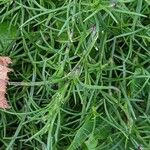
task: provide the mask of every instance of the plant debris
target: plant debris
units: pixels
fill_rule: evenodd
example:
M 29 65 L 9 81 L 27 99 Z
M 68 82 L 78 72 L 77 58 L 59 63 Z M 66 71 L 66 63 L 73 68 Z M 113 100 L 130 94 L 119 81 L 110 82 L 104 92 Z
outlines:
M 9 72 L 12 70 L 8 68 L 8 66 L 11 62 L 11 59 L 8 57 L 2 57 L 1 55 L 0 60 L 0 108 L 1 108 L 5 109 L 10 107 L 5 96 L 5 94 L 7 93 L 6 91 L 9 77 L 8 79 L 8 72 Z

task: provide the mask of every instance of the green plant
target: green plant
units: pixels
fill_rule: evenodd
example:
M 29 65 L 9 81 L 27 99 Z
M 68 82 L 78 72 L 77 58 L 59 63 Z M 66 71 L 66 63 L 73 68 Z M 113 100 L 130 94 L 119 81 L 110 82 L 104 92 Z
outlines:
M 12 109 L 0 110 L 1 117 L 0 126 L 0 135 L 1 149 L 12 150 L 18 149 L 39 150 L 81 150 L 134 150 L 141 146 L 145 150 L 149 150 L 150 144 L 150 96 L 149 92 L 150 86 L 150 67 L 149 63 L 150 59 L 150 12 L 148 0 L 115 0 L 113 1 L 105 0 L 27 0 L 17 0 L 13 1 L 4 1 L 5 3 L 0 4 L 0 13 L 1 27 L 7 28 L 11 34 L 7 34 L 6 29 L 0 31 L 0 54 L 9 56 L 13 60 L 12 67 L 15 71 L 10 74 L 10 84 L 7 96 Z M 4 38 L 3 34 L 7 35 Z

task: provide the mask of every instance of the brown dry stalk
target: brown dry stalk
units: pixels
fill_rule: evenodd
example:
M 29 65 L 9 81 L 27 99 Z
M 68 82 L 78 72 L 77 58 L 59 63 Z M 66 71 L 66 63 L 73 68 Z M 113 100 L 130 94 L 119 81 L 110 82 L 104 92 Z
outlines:
M 11 62 L 11 59 L 8 57 L 4 57 L 0 56 L 0 108 L 4 108 L 3 109 L 9 108 L 9 105 L 8 104 L 5 96 L 8 82 L 9 77 L 8 79 L 8 72 L 9 72 L 12 70 L 8 68 L 8 66 Z

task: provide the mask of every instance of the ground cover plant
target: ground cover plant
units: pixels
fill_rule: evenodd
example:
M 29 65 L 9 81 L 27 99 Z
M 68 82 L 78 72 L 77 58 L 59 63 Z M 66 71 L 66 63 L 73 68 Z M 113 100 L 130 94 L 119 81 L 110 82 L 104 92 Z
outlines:
M 150 0 L 14 0 L 0 0 L 0 56 L 6 56 L 11 58 L 12 63 L 10 67 L 14 71 L 9 73 L 9 85 L 7 89 L 7 97 L 10 109 L 0 109 L 0 149 L 3 150 L 150 150 L 150 62 Z

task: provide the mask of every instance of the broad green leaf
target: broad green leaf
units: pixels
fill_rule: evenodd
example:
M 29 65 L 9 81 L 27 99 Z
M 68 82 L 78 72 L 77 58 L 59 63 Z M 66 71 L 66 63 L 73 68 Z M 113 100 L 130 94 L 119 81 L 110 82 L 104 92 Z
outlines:
M 16 39 L 17 33 L 17 28 L 15 26 L 11 26 L 7 23 L 1 23 L 0 26 L 0 52 L 3 51 L 5 51 L 7 47 L 11 44 L 12 41 Z
M 95 119 L 92 117 L 88 117 L 85 122 L 80 128 L 77 132 L 70 146 L 67 150 L 76 150 L 77 148 L 82 147 L 83 149 L 84 150 L 95 150 L 95 148 L 96 148 L 98 144 L 98 140 L 103 140 L 107 138 L 109 133 L 111 129 L 110 126 L 108 129 L 108 126 L 98 117 L 95 118 Z
M 75 150 L 76 149 L 83 144 L 90 135 L 92 132 L 94 123 L 94 119 L 92 119 L 88 118 L 82 126 L 81 128 L 80 126 L 80 128 L 77 132 L 71 144 L 67 150 Z

